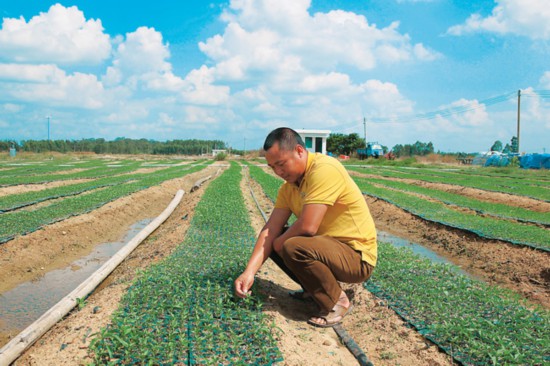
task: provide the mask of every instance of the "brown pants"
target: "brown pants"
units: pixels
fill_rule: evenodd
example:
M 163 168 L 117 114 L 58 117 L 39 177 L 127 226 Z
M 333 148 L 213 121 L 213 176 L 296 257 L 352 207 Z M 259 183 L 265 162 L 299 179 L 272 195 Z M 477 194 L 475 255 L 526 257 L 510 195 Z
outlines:
M 368 279 L 374 270 L 373 266 L 361 260 L 361 255 L 347 245 L 331 237 L 325 236 L 304 237 L 299 236 L 288 239 L 284 244 L 281 258 L 276 252 L 272 252 L 271 259 L 295 281 L 301 285 L 305 291 L 311 294 L 322 311 L 328 311 L 332 309 L 340 297 L 342 290 L 338 282 L 355 283 L 361 283 Z

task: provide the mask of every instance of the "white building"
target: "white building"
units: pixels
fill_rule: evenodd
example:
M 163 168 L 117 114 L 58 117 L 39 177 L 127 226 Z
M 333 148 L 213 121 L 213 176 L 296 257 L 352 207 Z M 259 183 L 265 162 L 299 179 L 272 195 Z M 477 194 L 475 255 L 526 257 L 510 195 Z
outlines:
M 327 139 L 330 134 L 331 130 L 316 130 L 300 129 L 296 131 L 301 137 L 305 144 L 308 151 L 311 152 L 318 152 L 326 155 Z
M 215 157 L 220 153 L 227 154 L 227 150 L 225 149 L 212 149 L 212 156 Z

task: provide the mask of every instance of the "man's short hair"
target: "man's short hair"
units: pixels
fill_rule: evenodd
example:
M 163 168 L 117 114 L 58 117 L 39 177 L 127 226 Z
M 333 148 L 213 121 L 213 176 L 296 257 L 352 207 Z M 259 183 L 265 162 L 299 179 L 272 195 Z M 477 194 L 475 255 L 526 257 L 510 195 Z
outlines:
M 290 128 L 284 127 L 280 127 L 270 132 L 265 141 L 263 147 L 264 151 L 268 151 L 275 143 L 279 143 L 279 149 L 285 151 L 289 151 L 294 149 L 296 145 L 300 145 L 305 148 L 305 144 L 300 136 L 297 132 Z

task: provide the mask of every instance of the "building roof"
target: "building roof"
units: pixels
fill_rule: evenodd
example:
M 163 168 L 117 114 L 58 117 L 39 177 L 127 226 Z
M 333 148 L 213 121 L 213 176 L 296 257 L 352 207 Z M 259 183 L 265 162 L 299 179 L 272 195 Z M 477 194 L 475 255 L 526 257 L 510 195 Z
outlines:
M 331 132 L 330 130 L 325 130 L 307 129 L 298 129 L 295 131 L 299 134 L 311 134 L 324 135 L 328 136 Z

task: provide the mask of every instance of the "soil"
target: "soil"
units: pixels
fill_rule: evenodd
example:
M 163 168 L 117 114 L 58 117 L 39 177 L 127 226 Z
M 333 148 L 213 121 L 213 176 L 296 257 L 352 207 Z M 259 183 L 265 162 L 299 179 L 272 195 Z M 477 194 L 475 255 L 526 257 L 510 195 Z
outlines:
M 493 192 L 467 187 L 449 184 L 439 183 L 434 183 L 423 181 L 410 179 L 386 177 L 384 179 L 403 182 L 431 189 L 435 189 L 450 193 L 456 194 L 486 202 L 502 204 L 544 213 L 550 213 L 550 202 L 546 202 L 527 197 L 517 196 L 505 193 Z M 367 178 L 372 177 L 380 180 L 380 176 L 365 174 L 354 171 L 349 171 L 350 175 Z
M 183 239 L 188 229 L 195 207 L 211 180 L 205 182 L 201 188 L 191 193 L 191 188 L 196 181 L 215 172 L 219 167 L 210 167 L 203 171 L 186 176 L 117 200 L 87 214 L 65 220 L 28 235 L 17 238 L 0 246 L 0 294 L 21 283 L 43 275 L 46 271 L 67 266 L 74 260 L 88 254 L 97 244 L 120 239 L 133 223 L 145 218 L 156 217 L 169 204 L 177 189 L 184 189 L 186 193 L 174 213 L 119 266 L 88 298 L 83 309 L 73 311 L 51 329 L 16 361 L 15 365 L 76 365 L 89 363 L 88 346 L 93 334 L 108 324 L 121 298 L 139 271 L 169 255 Z M 549 254 L 500 242 L 483 240 L 472 235 L 421 220 L 383 201 L 366 197 L 378 229 L 403 237 L 426 246 L 455 262 L 465 270 L 489 282 L 505 286 L 521 294 L 534 303 L 548 308 L 550 304 L 550 265 Z M 258 274 L 255 287 L 265 298 L 265 311 L 275 324 L 280 348 L 284 356 L 284 365 L 350 365 L 358 363 L 331 329 L 321 329 L 308 326 L 306 321 L 314 310 L 309 304 L 290 298 L 287 292 L 299 288 L 268 259 Z M 345 285 L 345 289 L 354 305 L 353 312 L 346 317 L 343 326 L 375 365 L 453 365 L 451 358 L 408 326 L 382 301 L 376 298 L 360 285 Z M 254 229 L 259 232 L 264 222 L 251 196 L 249 189 L 243 179 L 242 188 Z M 251 182 L 252 189 L 261 206 L 268 216 L 273 203 Z M 14 334 L 1 334 L 0 346 L 6 343 Z
M 511 289 L 535 304 L 550 308 L 550 253 L 495 240 L 489 240 L 467 232 L 424 220 L 382 200 L 367 196 L 368 204 L 378 229 L 427 247 L 460 267 L 467 272 L 490 283 Z M 529 198 L 494 192 L 490 192 L 444 184 L 427 183 L 419 181 L 407 180 L 411 184 L 421 185 L 492 202 L 497 202 L 542 212 L 550 212 L 550 204 Z M 353 175 L 367 176 L 353 171 Z
M 28 184 L 12 186 L 2 187 L 0 189 L 0 197 L 15 194 L 27 193 L 28 192 L 37 191 L 69 185 L 74 184 L 83 183 L 88 181 L 91 179 L 76 179 L 72 180 L 66 180 L 51 182 L 40 184 Z

